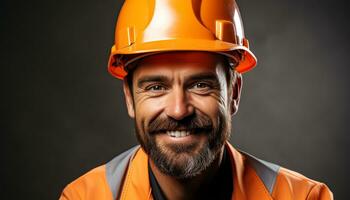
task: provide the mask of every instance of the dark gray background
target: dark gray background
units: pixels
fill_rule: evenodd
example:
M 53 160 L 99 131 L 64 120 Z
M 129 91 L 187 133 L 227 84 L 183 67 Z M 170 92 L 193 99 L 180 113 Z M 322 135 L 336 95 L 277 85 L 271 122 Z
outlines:
M 2 80 L 3 86 L 2 111 L 5 115 L 3 128 L 5 136 L 2 143 L 5 160 L 2 164 L 2 180 L 1 195 L 7 199 L 57 199 L 64 186 L 91 168 L 103 164 L 122 151 L 136 144 L 133 128 L 133 121 L 128 118 L 125 108 L 121 88 L 121 82 L 111 77 L 106 70 L 109 50 L 113 42 L 115 21 L 122 2 L 114 0 L 99 1 L 95 0 L 51 0 L 23 1 L 2 2 L 1 17 L 2 54 Z M 238 0 L 248 38 L 252 48 L 259 60 L 258 66 L 252 71 L 244 75 L 244 87 L 242 101 L 238 115 L 234 118 L 232 143 L 238 147 L 259 157 L 281 165 L 328 184 L 335 194 L 336 199 L 346 199 L 349 162 L 348 149 L 350 144 L 349 133 L 349 57 L 349 7 L 346 1 L 304 0 Z

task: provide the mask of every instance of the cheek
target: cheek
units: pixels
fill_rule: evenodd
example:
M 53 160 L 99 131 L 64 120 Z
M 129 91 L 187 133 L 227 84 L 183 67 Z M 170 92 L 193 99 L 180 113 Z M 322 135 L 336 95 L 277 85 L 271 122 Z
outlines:
M 205 97 L 193 97 L 192 100 L 192 105 L 197 109 L 211 118 L 211 120 L 215 123 L 217 123 L 218 116 L 219 116 L 222 111 L 223 113 L 224 107 L 224 106 L 218 98 L 210 97 L 212 96 L 209 96 Z
M 137 124 L 140 128 L 144 129 L 146 127 L 142 127 L 148 125 L 150 121 L 151 121 L 159 115 L 162 111 L 164 106 L 163 105 L 163 100 L 160 98 L 148 98 L 146 99 L 135 99 L 135 116 Z

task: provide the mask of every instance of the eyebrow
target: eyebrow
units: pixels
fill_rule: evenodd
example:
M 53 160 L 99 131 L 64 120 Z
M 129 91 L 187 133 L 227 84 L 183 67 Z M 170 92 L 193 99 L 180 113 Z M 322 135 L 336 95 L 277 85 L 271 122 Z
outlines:
M 150 76 L 145 76 L 138 79 L 137 84 L 138 87 L 142 87 L 143 84 L 149 82 L 165 82 L 169 79 L 165 76 L 161 75 L 148 75 Z
M 219 82 L 218 78 L 216 74 L 211 72 L 203 72 L 205 73 L 201 73 L 187 76 L 186 78 L 185 76 L 185 82 L 189 80 L 211 80 L 217 82 Z

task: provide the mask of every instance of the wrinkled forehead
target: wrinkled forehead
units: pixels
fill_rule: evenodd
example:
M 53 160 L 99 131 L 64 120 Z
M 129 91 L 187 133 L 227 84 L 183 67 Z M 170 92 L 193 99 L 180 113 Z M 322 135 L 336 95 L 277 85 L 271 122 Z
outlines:
M 227 59 L 223 55 L 207 52 L 167 52 L 169 53 L 164 53 L 148 56 L 138 61 L 135 65 L 133 70 L 133 78 L 134 80 L 140 77 L 150 75 L 170 75 L 184 76 L 199 73 L 209 73 L 225 75 L 230 69 Z

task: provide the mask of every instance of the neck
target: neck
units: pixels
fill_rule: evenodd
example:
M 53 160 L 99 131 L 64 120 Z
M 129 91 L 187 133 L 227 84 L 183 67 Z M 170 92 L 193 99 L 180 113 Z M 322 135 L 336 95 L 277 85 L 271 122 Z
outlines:
M 178 200 L 197 199 L 197 197 L 204 194 L 208 189 L 206 186 L 212 181 L 217 173 L 222 162 L 223 157 L 224 145 L 210 166 L 197 176 L 186 179 L 177 179 L 171 176 L 165 174 L 160 171 L 156 166 L 152 160 L 150 160 L 150 166 L 153 173 L 157 180 L 157 181 L 165 196 L 169 200 Z

